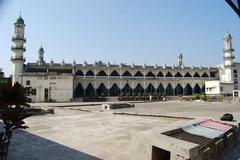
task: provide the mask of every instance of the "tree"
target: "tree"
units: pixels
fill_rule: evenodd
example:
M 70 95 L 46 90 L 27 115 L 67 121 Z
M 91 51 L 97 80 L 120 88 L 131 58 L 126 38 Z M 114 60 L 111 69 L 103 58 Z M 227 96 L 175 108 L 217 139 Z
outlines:
M 16 83 L 12 86 L 11 80 L 7 82 L 0 85 L 0 118 L 3 122 L 5 126 L 4 127 L 5 131 L 2 133 L 0 133 L 0 151 L 2 156 L 6 156 L 5 157 L 6 160 L 7 153 L 7 149 L 11 139 L 13 130 L 20 128 L 21 129 L 25 129 L 29 127 L 25 125 L 24 119 L 30 116 L 32 116 L 26 112 L 25 108 L 31 106 L 27 103 L 31 101 L 28 97 L 28 96 L 30 92 L 30 88 L 21 86 L 19 83 Z

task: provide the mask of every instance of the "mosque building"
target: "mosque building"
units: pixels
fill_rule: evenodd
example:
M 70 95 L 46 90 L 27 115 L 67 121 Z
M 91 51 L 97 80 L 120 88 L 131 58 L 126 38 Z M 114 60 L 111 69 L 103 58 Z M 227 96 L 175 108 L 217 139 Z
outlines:
M 24 53 L 26 49 L 24 46 L 26 39 L 24 35 L 25 27 L 25 23 L 21 16 L 20 16 L 14 24 L 14 34 L 12 38 L 13 46 L 11 47 L 12 55 L 11 59 L 13 66 L 12 83 L 18 82 L 25 86 L 31 87 L 31 97 L 34 102 L 53 101 L 71 101 L 78 98 L 80 100 L 85 97 L 93 97 L 101 95 L 108 96 L 122 96 L 127 94 L 142 94 L 147 93 L 151 94 L 156 93 L 168 96 L 191 95 L 198 93 L 200 94 L 223 95 L 231 95 L 234 90 L 240 90 L 240 63 L 235 63 L 234 60 L 232 44 L 232 37 L 228 32 L 224 38 L 224 64 L 215 67 L 191 66 L 190 67 L 184 66 L 182 53 L 178 57 L 178 61 L 177 65 L 167 66 L 166 65 L 160 66 L 156 65 L 150 66 L 146 65 L 122 64 L 117 65 L 108 63 L 106 64 L 100 61 L 93 64 L 89 64 L 86 62 L 79 64 L 74 61 L 71 63 L 65 63 L 64 59 L 61 63 L 55 63 L 52 59 L 49 63 L 44 60 L 44 48 L 40 47 L 38 54 L 38 61 L 31 63 L 25 63 Z

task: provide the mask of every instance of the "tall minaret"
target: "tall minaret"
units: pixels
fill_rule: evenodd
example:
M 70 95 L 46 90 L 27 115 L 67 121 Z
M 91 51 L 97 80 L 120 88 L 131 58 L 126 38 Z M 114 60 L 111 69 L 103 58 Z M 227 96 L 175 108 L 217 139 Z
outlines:
M 232 37 L 230 33 L 226 33 L 224 37 L 224 48 L 223 53 L 224 51 L 224 73 L 225 71 L 224 78 L 221 80 L 228 83 L 232 83 L 233 81 L 233 61 L 235 57 L 234 58 L 233 52 L 234 50 L 232 46 Z
M 177 57 L 177 63 L 179 67 L 183 67 L 183 56 L 181 52 Z
M 26 40 L 24 36 L 24 30 L 25 26 L 24 21 L 20 15 L 19 17 L 14 24 L 14 34 L 12 38 L 12 42 L 14 43 L 11 48 L 11 49 L 13 53 L 11 59 L 11 60 L 13 64 L 13 68 L 12 83 L 19 82 L 21 85 L 22 83 L 22 79 L 23 65 L 25 61 L 23 54 L 26 50 L 25 46 L 24 48 L 24 43 L 26 43 Z
M 38 52 L 38 61 L 37 61 L 39 65 L 43 65 L 45 63 L 44 58 L 44 50 L 42 46 L 41 46 Z

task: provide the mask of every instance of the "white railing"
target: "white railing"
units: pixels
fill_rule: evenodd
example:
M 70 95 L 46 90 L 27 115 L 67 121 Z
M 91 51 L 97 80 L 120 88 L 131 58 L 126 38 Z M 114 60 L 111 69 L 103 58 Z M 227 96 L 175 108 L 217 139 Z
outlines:
M 122 76 L 122 79 L 132 79 L 134 77 L 130 76 Z
M 42 76 L 46 75 L 46 72 L 26 72 L 23 74 L 28 75 L 37 76 L 41 75 Z
M 95 76 L 85 76 L 86 79 L 95 79 Z

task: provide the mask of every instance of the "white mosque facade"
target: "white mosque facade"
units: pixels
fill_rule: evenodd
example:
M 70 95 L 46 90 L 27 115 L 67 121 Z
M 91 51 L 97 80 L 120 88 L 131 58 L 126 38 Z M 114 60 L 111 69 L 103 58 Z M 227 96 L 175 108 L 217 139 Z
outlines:
M 240 63 L 235 63 L 234 60 L 231 35 L 227 33 L 224 38 L 224 64 L 214 67 L 193 67 L 195 66 L 187 67 L 183 65 L 183 58 L 181 54 L 179 56 L 177 65 L 168 66 L 164 65 L 162 66 L 134 65 L 120 64 L 118 65 L 114 64 L 97 62 L 93 64 L 89 64 L 85 62 L 82 64 L 78 64 L 74 61 L 73 63 L 66 63 L 63 61 L 60 63 L 55 63 L 52 59 L 48 64 L 44 59 L 44 49 L 41 47 L 38 52 L 38 58 L 37 62 L 31 63 L 25 63 L 24 54 L 26 50 L 24 46 L 26 39 L 24 35 L 25 26 L 24 21 L 21 16 L 20 16 L 14 24 L 14 34 L 12 38 L 13 45 L 12 48 L 12 55 L 11 59 L 13 66 L 12 83 L 18 82 L 25 86 L 32 87 L 32 92 L 31 97 L 33 101 L 39 102 L 48 101 L 71 101 L 74 99 L 80 99 L 84 97 L 93 97 L 101 95 L 118 97 L 128 94 L 142 94 L 147 93 L 152 94 L 156 93 L 168 96 L 188 95 L 192 95 L 197 93 L 201 94 L 220 95 L 231 95 L 234 90 L 240 90 Z

